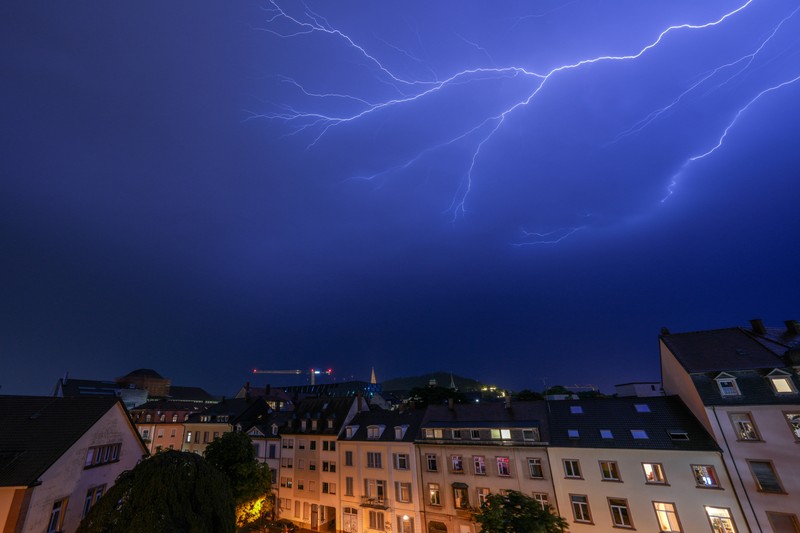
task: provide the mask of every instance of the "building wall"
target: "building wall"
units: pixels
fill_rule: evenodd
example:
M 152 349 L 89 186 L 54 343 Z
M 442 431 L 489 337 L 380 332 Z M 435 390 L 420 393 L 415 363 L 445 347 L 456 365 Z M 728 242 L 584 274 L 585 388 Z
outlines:
M 766 512 L 790 514 L 800 518 L 800 443 L 793 435 L 784 413 L 789 412 L 800 414 L 800 405 L 764 405 L 760 406 L 707 406 L 708 417 L 712 420 L 713 434 L 723 449 L 727 468 L 739 495 L 742 506 L 753 530 L 771 533 L 773 529 Z M 766 461 L 771 462 L 782 486 L 783 493 L 762 492 L 757 485 L 749 461 Z M 748 413 L 754 422 L 759 440 L 739 440 L 730 417 L 732 413 Z
M 88 490 L 104 484 L 106 491 L 111 488 L 119 474 L 126 470 L 133 469 L 147 452 L 130 422 L 127 414 L 118 403 L 106 414 L 41 476 L 42 483 L 33 490 L 22 530 L 23 533 L 41 533 L 47 529 L 54 502 L 64 498 L 68 499 L 62 531 L 66 533 L 75 531 L 82 518 L 84 503 Z M 111 444 L 120 443 L 119 458 L 116 462 L 85 468 L 87 453 L 90 447 Z
M 208 444 L 214 441 L 215 436 L 220 437 L 225 433 L 232 431 L 233 427 L 227 423 L 199 422 L 195 423 L 187 422 L 183 424 L 184 428 L 184 436 L 181 445 L 178 449 L 203 455 Z
M 455 508 L 453 483 L 467 484 L 469 506 L 476 510 L 479 506 L 478 488 L 488 489 L 490 493 L 498 493 L 503 490 L 515 490 L 531 496 L 535 493 L 547 494 L 551 505 L 556 508 L 555 495 L 549 459 L 544 447 L 525 447 L 460 445 L 438 445 L 420 444 L 417 448 L 420 476 L 420 489 L 423 499 L 426 528 L 429 521 L 443 522 L 448 528 L 448 532 L 475 532 L 478 526 L 472 522 L 472 512 L 468 510 L 460 510 Z M 528 460 L 533 458 L 541 460 L 544 475 L 543 479 L 531 479 Z M 505 477 L 498 474 L 497 457 L 509 457 L 510 475 Z M 439 484 L 441 505 L 432 505 L 429 493 L 430 484 Z M 481 475 L 475 473 L 474 456 L 483 456 L 487 474 Z M 453 471 L 452 458 L 455 454 L 462 456 L 463 474 Z M 438 471 L 433 472 L 428 469 L 428 453 L 437 456 Z
M 729 509 L 738 532 L 749 531 L 718 452 L 694 452 L 690 451 L 577 448 L 552 448 L 548 449 L 553 470 L 553 478 L 561 515 L 568 521 L 570 533 L 606 531 L 615 531 L 608 498 L 619 498 L 627 501 L 633 528 L 639 531 L 654 532 L 660 531 L 653 502 L 670 503 L 674 505 L 683 531 L 687 533 L 712 532 L 705 506 Z M 720 488 L 702 488 L 697 486 L 691 465 L 712 465 L 719 479 Z M 572 495 L 587 496 L 591 517 L 591 523 L 576 521 L 571 502 Z M 666 479 L 666 484 L 648 484 L 642 463 L 661 463 Z M 621 481 L 602 481 L 600 461 L 616 461 Z M 582 475 L 580 479 L 566 478 L 563 460 L 578 460 Z
M 659 340 L 662 380 L 664 391 L 667 395 L 677 395 L 704 426 L 707 431 L 713 435 L 712 426 L 705 409 L 703 402 L 698 393 L 690 376 L 663 342 Z

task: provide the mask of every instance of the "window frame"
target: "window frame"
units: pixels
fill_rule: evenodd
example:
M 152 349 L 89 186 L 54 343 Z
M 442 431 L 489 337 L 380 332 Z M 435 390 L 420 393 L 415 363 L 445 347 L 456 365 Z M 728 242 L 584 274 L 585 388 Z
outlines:
M 499 477 L 511 477 L 511 468 L 510 457 L 506 456 L 496 456 L 497 471 Z M 505 465 L 502 468 L 501 465 Z
M 478 456 L 473 456 L 473 464 L 474 474 L 477 475 L 483 476 L 487 475 L 486 469 L 485 456 L 480 455 Z M 478 468 L 480 464 L 480 469 Z
M 635 529 L 630 506 L 627 498 L 613 497 L 607 497 L 608 504 L 611 517 L 612 526 L 616 528 L 627 529 Z M 628 524 L 621 523 L 617 523 L 614 511 L 616 508 L 621 510 L 624 509 L 624 513 L 620 512 L 619 516 L 622 521 L 624 521 L 624 516 L 627 516 Z M 624 502 L 621 504 L 618 502 Z
M 669 485 L 663 464 L 664 463 L 648 463 L 642 462 L 642 466 L 645 479 L 645 483 L 651 485 Z M 648 479 L 647 465 L 649 465 L 654 473 L 660 472 L 660 481 L 657 476 L 652 480 Z
M 619 466 L 617 461 L 603 460 L 599 460 L 598 463 L 600 469 L 601 475 L 601 481 L 608 482 L 622 482 Z M 606 470 L 604 469 L 604 465 L 609 465 L 608 473 L 610 477 L 606 477 Z M 614 478 L 614 474 L 616 474 Z
M 741 411 L 732 411 L 727 413 L 736 438 L 737 442 L 763 442 L 762 438 L 751 412 Z M 745 436 L 747 432 L 740 430 L 740 424 L 750 424 L 753 437 L 749 438 Z M 746 420 L 741 420 L 737 421 L 734 417 L 746 417 Z
M 529 473 L 531 479 L 544 479 L 544 471 L 542 458 L 536 457 L 527 458 Z M 534 475 L 534 469 L 538 467 L 538 475 Z
M 428 496 L 426 500 L 427 504 L 431 506 L 438 507 L 442 507 L 441 496 L 441 487 L 439 483 L 428 483 L 427 487 L 428 489 Z
M 438 455 L 434 453 L 426 453 L 426 467 L 428 472 L 439 472 L 438 465 Z
M 789 427 L 791 433 L 795 441 L 800 442 L 800 410 L 796 411 L 783 411 L 784 419 Z M 793 422 L 789 417 L 791 416 L 796 417 L 795 422 L 797 425 L 796 429 Z
M 773 461 L 768 459 L 746 459 L 747 463 L 755 484 L 757 492 L 769 494 L 787 494 L 787 493 L 776 468 Z M 768 465 L 775 482 L 779 490 L 765 490 L 762 482 L 758 477 L 753 467 L 754 464 L 764 464 Z
M 683 526 L 682 526 L 675 502 L 652 501 L 654 511 L 656 515 L 656 520 L 659 525 L 659 533 L 683 533 Z M 664 505 L 668 505 L 672 507 L 672 511 L 666 510 L 662 510 L 661 512 L 667 513 L 671 512 L 674 516 L 678 529 L 667 529 L 661 528 L 661 523 L 658 506 L 659 504 Z
M 716 507 L 709 505 L 704 505 L 703 509 L 705 513 L 712 531 L 716 531 L 719 529 L 715 529 L 712 518 L 718 518 L 725 519 L 729 520 L 734 532 L 737 533 L 740 531 L 736 525 L 731 512 L 731 508 L 723 507 Z M 709 509 L 721 510 L 726 512 L 728 516 L 726 517 L 714 517 L 709 513 Z
M 562 463 L 564 474 L 566 479 L 583 479 L 582 471 L 579 459 L 562 459 Z M 568 463 L 571 465 L 572 474 L 570 474 L 567 467 Z
M 715 465 L 699 464 L 691 464 L 690 467 L 697 486 L 698 488 L 711 489 L 719 489 L 721 488 L 718 475 L 717 476 Z M 697 468 L 701 468 L 710 469 L 710 472 L 712 472 L 715 484 L 701 484 L 698 479 L 698 476 L 695 470 Z
M 570 505 L 573 515 L 573 520 L 575 523 L 590 524 L 594 524 L 588 497 L 586 494 L 575 494 L 569 493 Z M 588 517 L 588 519 L 578 518 L 578 513 L 576 513 L 576 505 L 581 506 L 585 506 L 585 513 Z M 583 501 L 576 501 L 575 498 L 583 498 Z M 581 516 L 583 516 L 584 512 L 580 512 Z

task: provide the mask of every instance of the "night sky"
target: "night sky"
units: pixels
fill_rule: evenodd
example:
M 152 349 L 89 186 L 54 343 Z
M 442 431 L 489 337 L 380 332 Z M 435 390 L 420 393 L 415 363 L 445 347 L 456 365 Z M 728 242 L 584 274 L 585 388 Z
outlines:
M 231 395 L 255 368 L 333 367 L 337 379 L 368 379 L 372 365 L 380 379 L 443 370 L 516 389 L 591 383 L 610 393 L 613 383 L 659 379 L 657 338 L 662 325 L 679 332 L 741 325 L 758 316 L 771 326 L 799 317 L 800 167 L 800 1 L 708 1 L 379 1 L 296 2 L 5 2 L 0 15 L 0 393 L 47 394 L 64 371 L 77 378 L 112 379 L 140 367 L 155 369 L 175 383 Z

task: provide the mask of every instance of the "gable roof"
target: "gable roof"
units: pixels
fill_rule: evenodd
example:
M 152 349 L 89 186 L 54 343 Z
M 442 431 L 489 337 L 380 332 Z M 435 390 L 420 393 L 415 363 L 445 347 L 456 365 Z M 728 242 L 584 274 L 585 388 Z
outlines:
M 124 408 L 119 399 L 112 397 L 82 397 L 74 398 L 11 396 L 0 396 L 0 481 L 0 486 L 31 486 L 82 436 L 103 416 L 117 404 Z
M 287 434 L 305 434 L 338 435 L 345 422 L 348 415 L 355 402 L 362 401 L 366 408 L 366 400 L 360 397 L 336 397 L 334 398 L 324 398 L 304 399 L 297 403 L 291 417 L 282 433 Z M 318 420 L 317 428 L 313 429 L 312 424 L 306 424 L 306 430 L 302 429 L 301 420 Z M 332 427 L 328 427 L 328 420 L 332 420 Z
M 414 442 L 418 435 L 421 423 L 426 411 L 422 409 L 407 409 L 402 412 L 382 410 L 366 411 L 359 413 L 349 422 L 347 426 L 358 426 L 357 430 L 350 439 L 340 435 L 339 440 L 351 441 L 392 442 Z M 368 426 L 386 426 L 379 438 L 375 439 L 368 438 Z M 400 426 L 408 426 L 402 439 L 396 439 L 394 428 Z
M 774 368 L 786 366 L 782 357 L 757 340 L 742 327 L 729 328 L 685 333 L 660 335 L 660 338 L 684 368 L 691 374 L 696 373 Z
M 562 400 L 549 402 L 550 418 L 551 446 L 582 448 L 650 449 L 677 450 L 702 450 L 715 451 L 720 450 L 711 436 L 677 396 L 657 397 L 596 398 L 583 400 Z M 673 440 L 669 432 L 686 433 L 688 440 Z M 631 430 L 645 430 L 647 438 L 637 439 L 632 436 Z M 610 430 L 613 438 L 602 438 L 600 430 Z M 567 430 L 578 430 L 578 438 L 570 438 Z M 647 406 L 647 412 L 639 412 L 636 407 L 640 404 Z M 572 413 L 572 407 L 581 407 L 582 413 Z

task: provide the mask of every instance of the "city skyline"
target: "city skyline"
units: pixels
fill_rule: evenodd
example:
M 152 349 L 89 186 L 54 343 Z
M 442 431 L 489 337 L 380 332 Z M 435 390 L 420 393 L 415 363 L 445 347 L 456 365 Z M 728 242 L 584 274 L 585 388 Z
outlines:
M 745 325 L 755 317 L 776 328 L 797 317 L 796 179 L 800 73 L 797 64 L 798 2 L 616 2 L 600 6 L 578 0 L 489 6 L 482 3 L 342 3 L 206 5 L 15 6 L 3 8 L 0 61 L 6 67 L 0 172 L 0 276 L 0 394 L 49 394 L 59 376 L 110 380 L 136 368 L 148 368 L 218 395 L 253 380 L 252 369 L 334 368 L 334 375 L 368 381 L 372 366 L 381 379 L 443 370 L 516 390 L 588 382 L 608 392 L 615 383 L 659 380 L 658 335 L 663 326 L 675 333 Z

